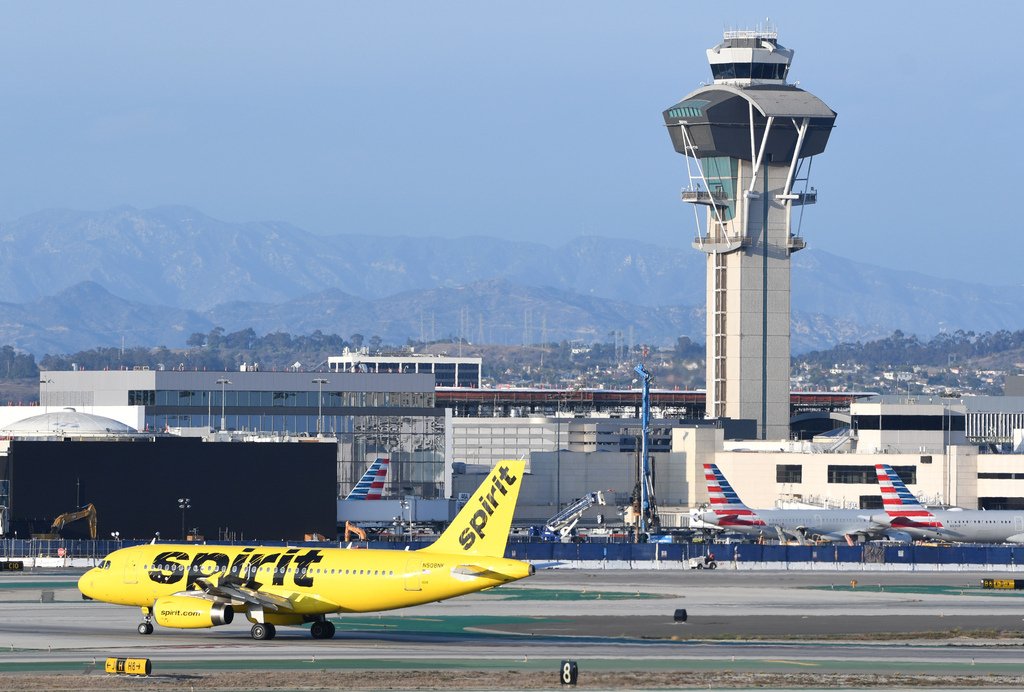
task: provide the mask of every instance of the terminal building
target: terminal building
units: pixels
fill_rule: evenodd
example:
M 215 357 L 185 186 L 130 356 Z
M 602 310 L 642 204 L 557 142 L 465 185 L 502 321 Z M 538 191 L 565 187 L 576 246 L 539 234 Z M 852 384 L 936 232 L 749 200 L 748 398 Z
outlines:
M 351 490 L 369 463 L 379 456 L 389 456 L 395 462 L 387 490 L 395 494 L 412 494 L 431 499 L 445 497 L 445 410 L 435 407 L 433 375 L 424 374 L 330 373 L 292 372 L 200 372 L 127 370 L 119 371 L 45 371 L 41 377 L 40 394 L 43 412 L 70 408 L 115 419 L 143 432 L 211 436 L 212 440 L 249 440 L 253 441 L 327 439 L 337 444 L 338 480 L 336 495 L 343 496 Z
M 6 452 L 0 467 L 0 503 L 7 527 L 33 525 L 91 501 L 98 506 L 101 529 L 118 530 L 123 536 L 146 537 L 158 530 L 167 535 L 168 498 L 152 499 L 152 509 L 144 511 L 154 493 L 194 499 L 191 521 L 202 535 L 213 536 L 228 531 L 238 535 L 296 539 L 311 533 L 333 536 L 336 532 L 338 498 L 347 496 L 372 460 L 383 456 L 393 460 L 385 493 L 396 501 L 406 496 L 448 502 L 450 469 L 446 462 L 446 410 L 435 407 L 433 374 L 406 374 L 282 372 L 202 372 L 123 370 L 119 371 L 44 371 L 40 378 L 40 407 L 0 407 L 0 451 Z M 122 516 L 111 512 L 119 503 L 132 509 Z
M 41 407 L 0 407 L 0 430 L 6 455 L 0 457 L 0 505 L 11 509 L 7 526 L 36 527 L 54 515 L 99 498 L 101 531 L 117 530 L 123 535 L 178 534 L 182 529 L 173 499 L 190 496 L 195 507 L 181 523 L 201 534 L 294 538 L 312 532 L 331 534 L 324 526 L 324 506 L 334 523 L 441 523 L 453 517 L 461 498 L 501 459 L 526 458 L 529 462 L 517 524 L 537 525 L 586 492 L 603 491 L 609 505 L 591 510 L 583 522 L 618 525 L 635 489 L 639 444 L 638 391 L 609 392 L 609 398 L 571 392 L 434 388 L 433 376 L 422 374 L 222 372 L 196 373 L 133 370 L 105 372 L 45 372 L 40 383 Z M 794 419 L 817 412 L 831 424 L 807 439 L 758 440 L 748 422 L 671 416 L 679 402 L 696 403 L 700 393 L 664 392 L 659 415 L 652 417 L 650 451 L 663 527 L 686 527 L 689 511 L 707 501 L 702 464 L 716 462 L 750 507 L 773 507 L 784 501 L 835 507 L 877 508 L 881 500 L 872 469 L 880 461 L 896 466 L 917 496 L 931 504 L 993 509 L 1024 507 L 1024 452 L 1020 445 L 1024 400 L 1011 397 L 926 398 L 849 395 L 794 393 Z M 392 463 L 382 502 L 359 503 L 343 500 L 373 458 L 386 455 Z M 268 535 L 269 507 L 286 507 L 291 523 Z M 505 412 L 503 400 L 519 404 Z
M 974 398 L 950 399 L 878 395 L 853 402 L 846 417 L 849 424 L 806 440 L 763 440 L 735 437 L 718 421 L 651 419 L 651 455 L 655 476 L 655 489 L 664 527 L 686 527 L 690 511 L 708 502 L 702 465 L 713 462 L 722 469 L 743 501 L 751 507 L 807 506 L 876 509 L 882 506 L 874 465 L 884 463 L 894 466 L 914 493 L 926 504 L 977 509 L 1024 509 L 1024 451 L 1008 446 L 978 445 L 966 435 L 977 402 Z M 498 459 L 525 456 L 530 461 L 519 520 L 534 524 L 585 493 L 602 490 L 611 506 L 593 509 L 584 522 L 593 524 L 598 513 L 611 525 L 629 502 L 636 482 L 639 419 L 619 418 L 453 418 L 454 447 L 466 464 L 457 464 L 452 486 L 455 492 L 470 492 Z M 1023 412 L 1004 412 L 1009 421 Z
M 482 357 L 459 357 L 412 354 L 390 355 L 370 355 L 367 350 L 353 351 L 346 349 L 342 355 L 329 357 L 327 363 L 330 372 L 345 373 L 424 373 L 434 375 L 436 386 L 443 387 L 461 387 L 480 388 L 482 384 Z

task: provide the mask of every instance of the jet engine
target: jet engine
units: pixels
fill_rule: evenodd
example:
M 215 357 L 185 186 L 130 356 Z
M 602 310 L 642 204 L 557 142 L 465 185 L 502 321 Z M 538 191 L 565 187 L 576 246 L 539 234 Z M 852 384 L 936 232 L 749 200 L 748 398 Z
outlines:
M 213 602 L 202 598 L 186 596 L 168 596 L 156 600 L 153 609 L 155 619 L 161 626 L 173 628 L 207 628 L 220 625 L 230 624 L 234 616 L 234 611 L 230 604 Z

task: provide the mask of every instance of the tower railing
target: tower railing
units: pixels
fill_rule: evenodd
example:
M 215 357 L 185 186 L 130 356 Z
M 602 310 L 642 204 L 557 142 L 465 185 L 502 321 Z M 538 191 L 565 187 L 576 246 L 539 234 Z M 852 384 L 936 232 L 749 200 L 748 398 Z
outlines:
M 682 201 L 693 204 L 712 205 L 723 207 L 728 206 L 729 200 L 728 196 L 722 191 L 716 190 L 711 191 L 699 188 L 691 187 L 685 188 L 681 191 Z

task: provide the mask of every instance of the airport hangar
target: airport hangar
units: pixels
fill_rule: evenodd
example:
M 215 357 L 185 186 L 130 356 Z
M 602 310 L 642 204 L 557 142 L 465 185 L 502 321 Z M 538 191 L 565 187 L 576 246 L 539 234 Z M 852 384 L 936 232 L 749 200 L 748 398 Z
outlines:
M 196 372 L 125 370 L 44 372 L 40 384 L 41 407 L 2 407 L 0 423 L 7 453 L 0 458 L 0 506 L 8 507 L 12 524 L 43 521 L 91 501 L 99 507 L 101 537 L 116 529 L 124 537 L 176 536 L 195 527 L 200 535 L 296 539 L 312 531 L 330 536 L 345 519 L 383 525 L 397 517 L 418 523 L 446 521 L 457 510 L 459 497 L 475 488 L 481 474 L 503 459 L 525 457 L 531 462 L 516 523 L 536 525 L 582 494 L 602 489 L 610 506 L 591 510 L 589 524 L 602 512 L 613 524 L 615 509 L 627 505 L 634 486 L 640 421 L 635 416 L 638 392 L 529 390 L 536 406 L 523 400 L 524 391 L 435 388 L 432 374 L 269 372 Z M 652 436 L 656 491 L 665 526 L 686 526 L 689 511 L 706 500 L 701 465 L 712 460 L 723 469 L 747 504 L 767 508 L 786 498 L 849 507 L 877 507 L 881 501 L 872 466 L 882 460 L 899 468 L 915 493 L 930 502 L 968 507 L 1013 508 L 1024 506 L 1024 469 L 1020 433 L 1024 426 L 1024 397 L 984 397 L 932 400 L 874 396 L 846 402 L 850 410 L 817 411 L 834 429 L 806 440 L 751 440 L 743 421 L 694 421 L 680 403 L 701 393 L 656 392 Z M 377 455 L 393 460 L 381 504 L 341 500 Z M 72 413 L 106 416 L 141 432 L 118 431 L 109 424 L 68 423 Z M 809 408 L 843 407 L 838 398 L 809 403 L 823 395 L 793 393 Z M 18 427 L 15 422 L 39 413 L 52 419 Z M 183 517 L 176 501 L 184 496 L 194 501 Z M 518 407 L 493 406 L 515 394 Z

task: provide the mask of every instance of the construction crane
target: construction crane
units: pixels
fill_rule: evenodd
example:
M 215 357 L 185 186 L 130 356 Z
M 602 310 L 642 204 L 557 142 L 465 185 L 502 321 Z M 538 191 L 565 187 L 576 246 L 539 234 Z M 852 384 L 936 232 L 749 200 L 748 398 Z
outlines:
M 650 460 L 649 442 L 650 434 L 649 426 L 650 420 L 650 385 L 653 378 L 642 362 L 633 369 L 639 375 L 642 385 L 641 434 L 641 445 L 638 463 L 637 484 L 634 501 L 636 505 L 637 521 L 637 540 L 646 540 L 647 536 L 660 530 L 660 522 L 655 495 L 653 473 Z
M 546 540 L 567 540 L 585 512 L 594 505 L 606 505 L 602 491 L 594 491 L 574 501 L 547 520 L 542 530 L 542 537 Z
M 83 519 L 88 519 L 89 534 L 90 538 L 95 540 L 97 535 L 97 513 L 95 507 L 91 502 L 78 510 L 61 514 L 54 519 L 50 528 L 50 532 L 46 534 L 34 534 L 32 538 L 51 539 L 59 538 L 61 530 L 68 524 Z

